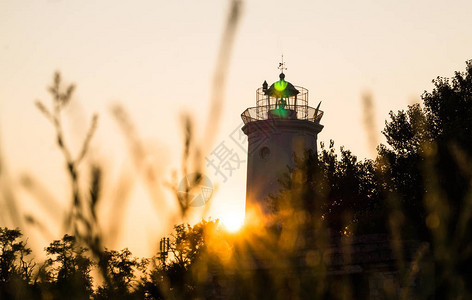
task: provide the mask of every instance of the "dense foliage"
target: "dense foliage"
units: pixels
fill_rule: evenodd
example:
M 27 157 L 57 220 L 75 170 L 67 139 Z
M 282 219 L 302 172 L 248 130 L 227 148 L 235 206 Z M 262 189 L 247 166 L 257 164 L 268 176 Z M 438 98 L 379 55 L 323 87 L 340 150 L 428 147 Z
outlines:
M 456 72 L 452 79 L 438 77 L 433 81 L 434 87 L 433 92 L 425 92 L 422 96 L 423 103 L 410 105 L 407 109 L 390 113 L 390 119 L 385 122 L 385 128 L 382 132 L 388 143 L 379 145 L 377 159 L 360 161 L 349 151 L 341 147 L 339 155 L 335 150 L 333 141 L 327 150 L 323 144 L 319 154 L 307 153 L 282 181 L 283 187 L 279 195 L 273 197 L 276 215 L 288 216 L 285 223 L 294 215 L 293 211 L 309 211 L 311 215 L 322 219 L 323 226 L 332 231 L 331 235 L 355 237 L 373 233 L 389 234 L 391 241 L 411 240 L 424 241 L 429 250 L 422 256 L 434 265 L 435 294 L 441 297 L 471 295 L 466 283 L 472 281 L 471 269 L 472 265 L 471 210 L 472 204 L 472 76 L 472 60 L 469 60 L 465 72 Z M 410 250 L 398 243 L 400 252 Z M 288 210 L 293 210 L 287 214 L 283 212 Z M 311 220 L 309 226 L 314 227 Z
M 82 246 L 74 236 L 66 235 L 60 240 L 55 240 L 45 249 L 47 256 L 46 261 L 41 264 L 33 262 L 30 249 L 25 242 L 21 240 L 22 235 L 19 229 L 0 228 L 0 272 L 1 276 L 0 287 L 0 299 L 146 299 L 191 298 L 195 295 L 197 287 L 191 276 L 193 266 L 198 263 L 205 248 L 205 239 L 209 231 L 216 232 L 218 228 L 218 221 L 203 221 L 193 226 L 186 224 L 177 225 L 170 244 L 168 261 L 161 261 L 158 255 L 149 259 L 138 259 L 126 248 L 120 251 L 112 250 L 104 250 L 100 262 L 96 260 L 90 250 Z M 100 266 L 105 266 L 105 270 L 100 270 Z
M 79 166 L 84 154 L 74 159 L 63 140 L 59 115 L 61 107 L 68 103 L 73 87 L 62 94 L 59 89 L 60 77 L 56 76 L 52 91 L 55 101 L 51 112 L 40 104 L 40 108 L 57 129 L 58 144 L 64 153 L 73 188 L 73 209 L 68 219 L 68 227 L 74 235 L 66 235 L 45 248 L 47 260 L 41 263 L 32 261 L 31 252 L 18 229 L 0 228 L 0 299 L 185 299 L 221 297 L 271 299 L 325 298 L 334 299 L 364 298 L 365 281 L 356 270 L 336 272 L 327 277 L 334 249 L 350 249 L 350 240 L 370 234 L 387 234 L 395 262 L 389 271 L 399 280 L 384 283 L 383 292 L 391 297 L 427 298 L 435 294 L 439 298 L 467 298 L 471 296 L 472 240 L 470 233 L 472 225 L 472 60 L 467 62 L 466 72 L 457 72 L 452 79 L 436 78 L 432 92 L 422 94 L 423 103 L 411 105 L 405 110 L 391 113 L 383 131 L 387 144 L 378 146 L 378 156 L 373 160 L 360 160 L 343 146 L 338 153 L 332 140 L 328 146 L 322 145 L 319 153 L 306 152 L 305 157 L 296 157 L 297 164 L 280 180 L 283 188 L 269 199 L 274 214 L 263 226 L 249 224 L 244 233 L 236 238 L 221 232 L 217 221 L 204 221 L 193 226 L 187 224 L 175 225 L 166 255 L 143 259 L 137 258 L 126 248 L 120 251 L 103 248 L 95 209 L 100 195 L 100 169 L 93 168 L 90 194 L 85 197 L 78 190 Z M 337 253 L 337 259 L 347 265 L 351 263 L 350 250 Z M 81 152 L 85 153 L 95 126 L 94 120 Z M 421 277 L 424 289 L 411 289 L 414 280 Z M 408 241 L 416 241 L 422 246 L 410 248 Z M 404 256 L 411 249 L 414 255 Z
M 298 157 L 298 166 L 291 173 L 281 180 L 284 187 L 280 194 L 274 197 L 276 206 L 282 204 L 284 191 L 293 189 L 296 185 L 302 183 L 305 190 L 303 209 L 310 211 L 321 211 L 331 229 L 340 232 L 347 226 L 360 225 L 361 232 L 369 232 L 368 225 L 361 223 L 385 220 L 384 212 L 391 209 L 399 209 L 404 215 L 405 229 L 402 233 L 403 237 L 411 237 L 430 240 L 430 227 L 426 221 L 430 217 L 429 224 L 446 222 L 453 232 L 459 223 L 449 224 L 454 220 L 467 220 L 466 216 L 462 216 L 466 210 L 467 198 L 470 191 L 472 144 L 472 60 L 467 62 L 466 72 L 457 72 L 452 79 L 438 77 L 434 82 L 435 87 L 432 92 L 426 92 L 422 95 L 423 105 L 418 104 L 410 105 L 406 111 L 390 112 L 390 120 L 385 121 L 385 129 L 381 132 L 386 136 L 387 145 L 379 145 L 377 159 L 359 161 L 350 151 L 341 147 L 338 155 L 332 140 L 328 148 L 321 144 L 321 150 L 318 154 L 308 153 L 303 159 Z M 444 207 L 435 207 L 427 200 L 440 194 Z M 389 225 L 376 223 L 376 230 L 386 230 Z

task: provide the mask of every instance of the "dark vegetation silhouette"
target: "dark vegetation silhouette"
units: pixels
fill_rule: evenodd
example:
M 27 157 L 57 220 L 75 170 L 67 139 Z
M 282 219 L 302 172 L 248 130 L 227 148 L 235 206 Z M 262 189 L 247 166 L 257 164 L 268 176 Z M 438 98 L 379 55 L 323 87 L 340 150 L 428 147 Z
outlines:
M 36 264 L 29 257 L 31 253 L 31 249 L 28 248 L 25 242 L 20 240 L 22 234 L 18 229 L 14 230 L 10 230 L 6 228 L 0 228 L 0 299 L 7 299 L 11 295 L 17 295 L 17 298 L 28 296 L 34 291 L 27 289 L 32 282 Z
M 465 72 L 456 72 L 452 79 L 439 77 L 433 81 L 434 87 L 433 92 L 424 92 L 422 96 L 423 103 L 410 105 L 406 110 L 391 113 L 382 132 L 386 138 L 387 144 L 382 144 L 377 147 L 378 154 L 375 160 L 360 161 L 349 151 L 341 147 L 340 154 L 336 154 L 333 140 L 327 150 L 322 143 L 320 154 L 308 153 L 304 159 L 298 158 L 298 165 L 280 180 L 284 187 L 279 194 L 272 196 L 274 215 L 278 218 L 275 227 L 282 222 L 291 223 L 294 215 L 301 214 L 296 223 L 301 241 L 300 248 L 312 247 L 306 233 L 314 228 L 326 227 L 331 238 L 338 236 L 345 239 L 372 233 L 388 234 L 394 254 L 398 260 L 398 271 L 402 280 L 409 281 L 415 276 L 430 284 L 427 290 L 415 291 L 403 289 L 403 294 L 396 296 L 408 298 L 422 298 L 434 295 L 440 299 L 470 297 L 471 290 L 468 284 L 472 279 L 472 265 L 471 240 L 472 166 L 470 159 L 472 155 L 472 60 L 468 60 Z M 419 241 L 422 246 L 417 247 L 412 266 L 405 259 L 405 254 L 408 250 L 407 241 Z M 423 270 L 433 268 L 429 274 L 413 275 L 423 262 Z M 315 224 L 321 219 L 323 224 Z
M 206 247 L 205 237 L 211 232 L 218 231 L 218 221 L 203 221 L 193 226 L 181 224 L 175 226 L 175 232 L 172 236 L 170 250 L 173 254 L 169 260 L 162 262 L 157 255 L 149 259 L 135 258 L 127 248 L 120 251 L 112 250 L 104 250 L 100 262 L 94 261 L 91 251 L 80 243 L 74 236 L 66 235 L 60 240 L 53 241 L 45 250 L 47 257 L 46 261 L 38 267 L 31 257 L 31 250 L 25 242 L 21 241 L 21 233 L 19 229 L 0 228 L 0 242 L 1 246 L 0 259 L 0 299 L 159 299 L 172 299 L 193 298 L 197 296 L 198 284 L 191 275 L 194 267 L 204 255 Z M 105 265 L 105 279 L 100 282 L 93 281 L 98 278 L 92 276 L 92 271 L 98 269 Z
M 92 263 L 91 259 L 84 253 L 88 250 L 78 244 L 75 237 L 66 234 L 61 240 L 53 241 L 45 250 L 49 258 L 48 258 L 43 266 L 41 282 L 47 288 L 43 288 L 43 294 L 57 299 L 70 297 L 78 299 L 83 299 L 88 297 L 92 291 L 92 278 L 90 274 Z M 70 291 L 74 291 L 73 295 L 70 295 Z
M 436 78 L 433 91 L 422 94 L 423 103 L 411 105 L 405 110 L 390 113 L 383 132 L 388 143 L 379 145 L 376 159 L 359 161 L 350 151 L 343 148 L 336 152 L 333 140 L 327 148 L 323 143 L 318 154 L 308 152 L 281 180 L 283 187 L 278 195 L 272 196 L 274 214 L 268 223 L 249 222 L 244 230 L 237 234 L 224 232 L 217 221 L 203 221 L 193 226 L 186 224 L 176 225 L 170 239 L 167 259 L 162 259 L 159 252 L 152 258 L 135 258 L 127 248 L 119 251 L 102 248 L 100 230 L 87 230 L 96 226 L 92 199 L 100 194 L 98 175 L 93 176 L 89 198 L 73 197 L 73 215 L 66 225 L 75 235 L 66 235 L 45 248 L 47 258 L 44 263 L 34 262 L 31 252 L 18 229 L 0 228 L 0 294 L 3 299 L 166 299 L 214 298 L 255 299 L 319 298 L 346 299 L 365 297 L 363 282 L 354 276 L 329 275 L 329 268 L 337 259 L 347 263 L 354 259 L 349 251 L 342 251 L 333 257 L 333 242 L 337 245 L 335 249 L 349 249 L 356 237 L 368 234 L 382 234 L 387 236 L 396 259 L 395 270 L 398 280 L 385 283 L 381 289 L 383 298 L 423 299 L 436 298 L 468 298 L 471 294 L 470 286 L 472 261 L 471 220 L 472 188 L 471 144 L 472 92 L 472 61 L 467 61 L 466 72 L 457 72 L 452 79 Z M 72 166 L 67 169 L 72 181 L 79 176 Z M 413 254 L 407 255 L 412 240 L 418 242 Z M 418 288 L 412 283 L 419 278 L 427 283 Z M 54 82 L 60 87 L 60 77 L 56 75 Z M 66 159 L 68 166 L 76 161 Z M 65 148 L 63 141 L 57 144 Z
M 115 195 L 111 220 L 98 220 L 98 204 L 103 202 L 103 166 L 86 158 L 99 118 L 95 115 L 79 149 L 71 149 L 62 124 L 62 113 L 73 98 L 75 85 L 64 86 L 60 73 L 55 72 L 52 85 L 48 89 L 53 101 L 50 107 L 37 100 L 36 105 L 53 126 L 58 147 L 64 157 L 66 169 L 71 185 L 71 201 L 63 220 L 58 220 L 60 203 L 32 176 L 22 175 L 21 184 L 51 216 L 51 220 L 43 220 L 32 214 L 24 215 L 18 206 L 16 192 L 11 187 L 2 155 L 0 161 L 1 196 L 7 210 L 0 210 L 0 221 L 24 228 L 25 224 L 34 228 L 46 237 L 51 237 L 50 226 L 58 227 L 73 235 L 65 235 L 62 240 L 53 242 L 46 250 L 48 260 L 35 266 L 31 259 L 28 278 L 17 277 L 11 268 L 2 266 L 2 271 L 11 275 L 1 287 L 2 298 L 38 299 L 91 298 L 122 299 L 135 298 L 168 299 L 194 292 L 195 288 L 180 277 L 190 266 L 202 247 L 197 235 L 189 233 L 194 227 L 182 227 L 176 235 L 176 239 L 181 234 L 193 236 L 191 244 L 197 241 L 196 250 L 185 254 L 185 237 L 179 242 L 172 241 L 171 253 L 180 253 L 179 258 L 185 258 L 183 262 L 174 263 L 172 259 L 162 263 L 158 258 L 137 259 L 126 249 L 119 251 L 106 249 L 104 245 L 113 243 L 119 234 L 119 223 L 134 183 L 138 180 L 143 180 L 150 196 L 156 205 L 156 210 L 161 210 L 164 202 L 162 166 L 149 164 L 147 160 L 153 150 L 139 136 L 130 117 L 121 105 L 115 104 L 111 111 L 127 142 L 134 169 L 139 176 L 129 176 L 129 168 L 122 171 L 115 186 L 111 188 Z M 215 70 L 211 101 L 211 114 L 218 115 L 224 103 L 224 92 L 231 51 L 241 15 L 242 1 L 234 0 L 229 3 L 229 13 L 224 28 Z M 185 136 L 182 167 L 175 177 L 186 177 L 188 173 L 203 174 L 204 155 L 210 150 L 218 128 L 218 120 L 210 119 L 203 140 L 197 140 L 191 116 L 184 113 L 183 121 Z M 190 200 L 178 195 L 177 181 L 167 184 L 175 193 L 180 210 L 169 218 L 173 224 L 181 222 L 188 214 Z M 13 252 L 16 259 L 25 257 L 31 250 L 27 248 L 22 252 L 16 252 L 18 247 L 10 251 L 7 244 L 1 251 L 6 255 Z M 202 176 L 196 176 L 186 189 L 189 193 L 200 184 Z M 21 235 L 20 231 L 5 229 L 8 234 Z M 168 277 L 166 269 L 176 275 Z M 152 273 L 154 282 L 142 278 L 150 278 Z M 170 224 L 161 224 L 166 228 Z
M 36 261 L 19 229 L 0 228 L 0 299 L 307 299 L 359 299 L 365 296 L 362 280 L 355 276 L 329 275 L 329 269 L 337 260 L 348 266 L 352 260 L 353 241 L 362 235 L 381 234 L 388 237 L 396 263 L 394 271 L 398 280 L 386 281 L 380 289 L 380 298 L 425 299 L 471 298 L 472 243 L 471 239 L 472 179 L 472 61 L 467 61 L 465 72 L 458 72 L 450 79 L 438 77 L 434 82 L 434 90 L 421 95 L 423 102 L 390 114 L 383 131 L 387 144 L 378 146 L 376 159 L 359 160 L 349 150 L 342 148 L 337 152 L 332 140 L 329 145 L 322 144 L 320 153 L 308 153 L 280 180 L 283 186 L 280 193 L 271 197 L 273 214 L 267 224 L 256 217 L 240 233 L 230 234 L 224 231 L 217 220 L 203 221 L 195 225 L 182 224 L 174 226 L 165 260 L 159 253 L 149 258 L 137 258 L 126 248 L 118 251 L 105 248 L 106 243 L 117 238 L 119 220 L 135 180 L 124 170 L 113 188 L 116 195 L 113 211 L 114 219 L 107 222 L 98 219 L 97 208 L 103 193 L 103 166 L 86 160 L 98 121 L 97 116 L 93 116 L 80 148 L 73 150 L 67 142 L 60 116 L 73 97 L 74 85 L 64 87 L 60 74 L 56 73 L 49 91 L 53 99 L 51 108 L 38 101 L 36 105 L 53 126 L 58 147 L 62 153 L 71 187 L 71 202 L 64 219 L 55 224 L 68 233 L 45 248 L 46 261 Z M 178 180 L 169 184 L 179 205 L 179 213 L 172 219 L 175 225 L 189 214 L 189 199 L 185 197 L 199 184 L 204 175 L 203 158 L 212 146 L 218 124 L 209 119 L 204 137 L 198 140 L 190 115 L 184 114 L 182 120 L 184 135 L 182 165 L 178 173 L 182 177 L 195 173 L 194 180 L 184 187 L 184 197 L 178 195 Z M 123 107 L 114 105 L 112 112 L 128 145 L 134 168 L 139 174 L 159 210 L 162 202 L 159 181 L 162 177 L 159 167 L 146 164 L 149 151 Z M 211 115 L 219 116 L 230 54 L 240 16 L 241 1 L 232 1 L 220 48 L 213 85 Z M 15 200 L 15 194 L 6 180 L 6 170 L 0 156 L 1 191 L 5 204 L 0 216 L 23 228 L 24 223 L 34 226 L 46 235 L 48 224 L 32 215 L 22 216 Z M 32 177 L 24 176 L 22 185 L 49 207 L 58 206 Z M 367 94 L 365 101 L 368 112 L 365 123 L 372 124 L 372 98 Z M 419 246 L 413 248 L 414 253 L 407 255 L 410 241 L 416 241 Z M 427 283 L 415 289 L 413 282 L 418 278 Z

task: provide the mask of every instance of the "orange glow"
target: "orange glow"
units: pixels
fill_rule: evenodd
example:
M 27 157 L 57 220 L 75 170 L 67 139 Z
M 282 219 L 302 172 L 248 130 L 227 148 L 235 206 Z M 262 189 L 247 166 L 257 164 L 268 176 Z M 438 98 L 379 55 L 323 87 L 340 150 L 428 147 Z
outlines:
M 227 214 L 221 217 L 220 220 L 225 230 L 231 233 L 234 233 L 240 230 L 243 225 L 244 221 L 244 216 L 239 214 L 234 213 L 232 214 Z
M 230 60 L 220 72 L 228 72 L 227 86 L 217 85 L 225 93 L 216 106 L 212 103 L 213 79 L 228 5 L 227 1 L 186 1 L 184 5 L 178 1 L 146 1 L 138 6 L 128 1 L 17 1 L 0 1 L 0 83 L 0 153 L 7 165 L 2 171 L 16 183 L 25 174 L 38 180 L 44 187 L 49 200 L 57 200 L 61 208 L 67 208 L 70 190 L 63 158 L 55 145 L 54 129 L 33 104 L 38 99 L 49 105 L 51 98 L 47 90 L 55 70 L 61 71 L 65 84 L 76 83 L 77 90 L 64 117 L 65 139 L 71 142 L 71 154 L 80 154 L 80 144 L 87 133 L 89 118 L 96 112 L 100 117 L 84 166 L 85 176 L 89 161 L 103 168 L 105 180 L 99 214 L 104 227 L 111 223 L 108 247 L 119 249 L 129 247 L 135 256 L 152 256 L 160 238 L 170 233 L 174 224 L 179 223 L 180 206 L 168 184 L 182 165 L 183 142 L 181 114 L 188 111 L 193 119 L 196 145 L 202 144 L 206 150 L 195 156 L 203 159 L 195 164 L 207 165 L 205 159 L 221 142 L 241 160 L 247 160 L 247 138 L 239 129 L 241 112 L 255 104 L 254 91 L 266 79 L 272 82 L 282 70 L 277 69 L 282 51 L 288 63 L 287 79 L 310 90 L 309 105 L 314 106 L 323 100 L 324 128 L 317 140 L 327 143 L 332 139 L 345 146 L 360 158 L 376 157 L 362 123 L 360 101 L 365 91 L 371 91 L 375 104 L 372 121 L 378 129 L 376 139 L 385 143 L 381 130 L 389 112 L 419 101 L 419 95 L 433 86 L 424 85 L 437 76 L 453 76 L 455 70 L 462 70 L 472 51 L 472 41 L 470 37 L 472 0 L 452 6 L 443 1 L 432 0 L 427 7 L 419 1 L 397 5 L 387 1 L 362 2 L 346 1 L 346 9 L 340 9 L 335 1 L 307 1 L 279 9 L 277 5 L 266 5 L 261 1 L 243 1 L 243 13 L 236 32 L 236 40 L 226 48 Z M 191 208 L 191 224 L 205 217 L 219 218 L 228 232 L 248 236 L 240 228 L 245 217 L 228 215 L 245 208 L 247 168 L 246 161 L 232 171 L 222 168 L 227 180 L 208 165 L 207 173 L 215 188 L 213 198 L 204 206 Z M 50 213 L 49 209 L 14 183 L 15 202 L 20 213 L 42 218 L 56 238 L 62 234 L 59 224 L 63 219 Z M 245 228 L 261 232 L 267 217 L 257 211 L 246 216 Z M 132 132 L 125 135 L 117 118 L 109 112 L 111 107 L 123 107 Z M 46 239 L 38 235 L 29 242 L 37 255 L 44 253 Z M 206 125 L 215 122 L 213 143 L 205 143 L 210 131 L 203 131 Z M 435 228 L 437 221 L 432 214 L 427 221 L 428 228 Z M 255 33 L 262 33 L 264 42 L 254 43 Z M 0 226 L 9 225 L 8 218 L 0 219 Z M 175 182 L 183 180 L 177 172 Z M 442 15 L 444 5 L 448 13 Z

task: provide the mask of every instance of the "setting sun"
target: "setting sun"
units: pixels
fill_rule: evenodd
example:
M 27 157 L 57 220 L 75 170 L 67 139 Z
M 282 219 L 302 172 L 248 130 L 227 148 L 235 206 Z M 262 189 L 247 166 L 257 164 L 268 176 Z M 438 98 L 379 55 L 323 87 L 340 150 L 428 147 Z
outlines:
M 229 214 L 222 216 L 220 219 L 223 226 L 225 230 L 229 232 L 234 233 L 241 229 L 242 226 L 244 222 L 244 216 L 239 214 Z
M 212 1 L 78 1 L 50 0 L 34 1 L 0 0 L 0 260 L 0 299 L 137 299 L 160 300 L 187 299 L 472 299 L 472 237 L 472 37 L 472 0 L 454 1 L 330 1 L 234 0 Z

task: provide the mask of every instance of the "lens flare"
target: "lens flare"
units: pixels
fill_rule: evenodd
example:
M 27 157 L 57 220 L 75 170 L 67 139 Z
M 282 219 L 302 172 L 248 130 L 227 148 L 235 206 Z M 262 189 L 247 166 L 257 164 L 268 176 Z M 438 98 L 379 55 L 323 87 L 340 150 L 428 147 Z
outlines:
M 278 108 L 271 111 L 274 115 L 275 115 L 282 118 L 286 118 L 288 115 L 288 111 L 286 109 L 282 108 Z
M 228 214 L 220 218 L 221 223 L 222 223 L 225 230 L 229 232 L 234 233 L 240 230 L 243 225 L 244 221 L 244 216 L 237 214 Z
M 281 91 L 285 90 L 286 86 L 287 88 L 288 83 L 286 81 L 282 80 L 278 81 L 274 83 L 274 87 L 277 91 Z

